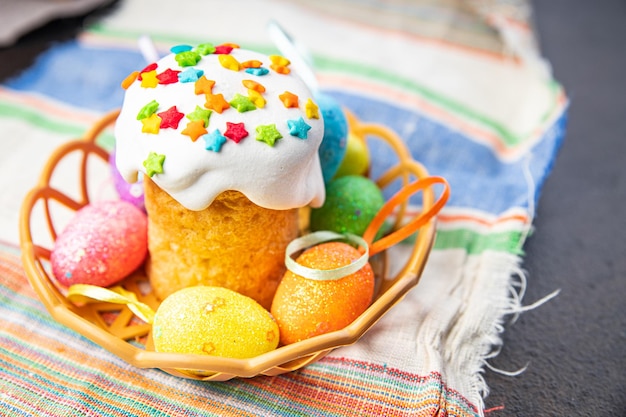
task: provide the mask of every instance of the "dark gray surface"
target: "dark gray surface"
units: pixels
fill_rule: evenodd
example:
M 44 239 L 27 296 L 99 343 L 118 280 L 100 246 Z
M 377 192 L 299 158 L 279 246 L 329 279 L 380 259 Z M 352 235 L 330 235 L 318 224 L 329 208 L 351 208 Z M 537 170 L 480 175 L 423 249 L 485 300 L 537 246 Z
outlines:
M 531 312 L 524 313 L 514 325 L 507 326 L 502 353 L 489 363 L 500 369 L 514 370 L 528 364 L 528 369 L 518 377 L 500 376 L 490 371 L 485 372 L 492 393 L 486 400 L 487 408 L 505 408 L 488 413 L 489 417 L 514 416 L 626 416 L 626 213 L 626 164 L 626 2 L 619 0 L 534 0 L 535 19 L 544 56 L 552 63 L 555 78 L 564 85 L 571 101 L 567 135 L 551 175 L 547 180 L 537 209 L 534 235 L 527 241 L 524 267 L 527 271 L 528 289 L 525 301 L 530 303 L 559 288 L 561 292 L 557 298 Z
M 485 377 L 491 392 L 486 401 L 487 417 L 516 416 L 626 416 L 626 218 L 624 207 L 626 200 L 626 173 L 623 160 L 626 154 L 626 3 L 622 0 L 534 0 L 535 18 L 544 55 L 552 64 L 555 76 L 565 87 L 571 99 L 570 116 L 567 135 L 551 176 L 547 180 L 536 213 L 535 232 L 526 244 L 526 254 L 523 265 L 527 272 L 528 288 L 524 301 L 528 304 L 560 288 L 561 292 L 557 298 L 532 311 L 522 314 L 515 324 L 507 325 L 502 352 L 489 364 L 503 370 L 516 370 L 528 364 L 527 371 L 516 377 L 505 376 L 486 370 Z M 55 22 L 25 37 L 17 47 L 0 49 L 0 81 L 29 66 L 36 55 L 47 48 L 51 41 L 68 39 L 76 34 L 84 19 L 78 18 Z

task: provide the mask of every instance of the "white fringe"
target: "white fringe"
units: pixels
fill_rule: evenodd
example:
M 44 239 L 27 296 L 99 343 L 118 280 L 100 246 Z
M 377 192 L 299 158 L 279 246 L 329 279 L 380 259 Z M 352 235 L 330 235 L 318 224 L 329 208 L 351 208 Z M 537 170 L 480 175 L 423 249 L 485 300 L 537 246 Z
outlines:
M 500 305 L 500 312 L 493 322 L 491 331 L 486 332 L 481 339 L 481 346 L 478 350 L 474 346 L 475 352 L 480 351 L 480 358 L 477 362 L 477 370 L 473 373 L 474 379 L 471 384 L 473 390 L 479 394 L 478 404 L 480 415 L 483 415 L 484 399 L 489 395 L 489 388 L 484 377 L 484 368 L 501 375 L 513 377 L 521 375 L 530 365 L 530 361 L 517 370 L 506 370 L 495 367 L 488 362 L 499 355 L 503 344 L 502 337 L 506 323 L 510 324 L 515 323 L 520 314 L 538 308 L 559 295 L 560 288 L 528 305 L 523 305 L 522 300 L 525 294 L 527 286 L 527 280 L 525 272 L 519 266 L 521 260 L 519 256 L 503 254 L 484 254 L 477 256 L 490 258 L 494 256 L 500 260 L 490 259 L 482 261 L 489 263 L 493 262 L 490 268 L 496 274 L 498 269 L 502 271 L 512 271 L 508 283 L 508 297 L 499 300 L 493 299 L 492 302 L 496 305 Z

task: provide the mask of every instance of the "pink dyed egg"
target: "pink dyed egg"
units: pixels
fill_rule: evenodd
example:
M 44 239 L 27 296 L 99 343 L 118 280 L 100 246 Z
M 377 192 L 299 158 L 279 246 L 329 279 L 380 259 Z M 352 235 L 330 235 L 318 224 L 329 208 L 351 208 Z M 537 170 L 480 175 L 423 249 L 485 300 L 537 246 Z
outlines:
M 52 273 L 60 283 L 67 286 L 81 283 L 107 287 L 125 278 L 142 264 L 147 254 L 147 218 L 145 213 L 130 203 L 123 201 L 107 201 L 90 204 L 77 211 L 74 218 L 57 238 L 51 256 Z

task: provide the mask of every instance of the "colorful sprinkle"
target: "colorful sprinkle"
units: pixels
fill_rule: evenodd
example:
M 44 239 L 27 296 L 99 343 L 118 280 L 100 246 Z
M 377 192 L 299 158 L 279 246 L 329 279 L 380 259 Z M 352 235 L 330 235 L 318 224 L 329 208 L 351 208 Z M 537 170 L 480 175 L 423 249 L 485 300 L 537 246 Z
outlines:
M 141 120 L 146 118 L 150 116 L 155 113 L 159 106 L 159 104 L 156 100 L 152 100 L 152 101 L 142 107 L 139 112 L 137 116 L 137 120 Z
M 156 152 L 150 152 L 147 159 L 143 161 L 143 165 L 146 169 L 146 173 L 149 177 L 153 177 L 155 174 L 159 174 L 163 173 L 163 166 L 165 159 L 165 155 L 154 153 Z
M 158 134 L 160 129 L 161 119 L 157 114 L 153 114 L 148 117 L 141 119 L 142 127 L 142 133 Z
M 175 54 L 177 54 L 183 52 L 189 51 L 193 49 L 192 46 L 184 44 L 180 44 L 182 45 L 177 45 L 170 48 L 170 51 Z
M 249 60 L 241 63 L 242 68 L 259 68 L 262 66 L 262 62 L 257 60 Z
M 222 93 L 216 95 L 212 94 L 206 94 L 206 99 L 205 108 L 213 110 L 221 114 L 225 110 L 229 109 L 230 105 L 224 98 Z
M 243 86 L 247 88 L 247 89 L 254 90 L 260 93 L 262 93 L 266 91 L 265 87 L 261 84 L 255 81 L 247 79 L 243 80 L 242 81 Z
M 249 89 L 248 92 L 248 96 L 253 104 L 258 108 L 264 108 L 266 103 L 266 101 L 263 96 L 259 92 L 255 90 Z
M 239 113 L 243 113 L 249 111 L 256 110 L 256 107 L 250 99 L 250 98 L 237 93 L 234 97 L 230 102 L 230 106 L 236 109 Z
M 296 120 L 287 120 L 287 124 L 289 128 L 291 135 L 298 137 L 302 139 L 307 139 L 308 132 L 312 127 L 304 121 L 302 117 L 300 117 Z
M 199 120 L 203 122 L 204 126 L 204 127 L 208 127 L 209 123 L 209 120 L 212 113 L 212 110 L 206 109 L 201 108 L 203 107 L 197 106 L 196 106 L 195 110 L 187 115 L 186 117 L 191 121 L 197 121 Z
M 258 141 L 264 142 L 268 145 L 273 147 L 275 143 L 278 139 L 282 138 L 282 136 L 274 124 L 268 125 L 259 125 L 256 129 L 257 134 L 256 139 Z
M 270 68 L 278 73 L 283 74 L 289 74 L 291 70 L 287 67 L 290 65 L 290 61 L 286 58 L 278 55 L 269 56 L 271 63 Z
M 203 352 L 208 355 L 213 355 L 217 348 L 213 342 L 205 342 L 202 346 L 202 352 Z
M 130 74 L 123 80 L 121 84 L 122 88 L 126 90 L 137 79 L 139 75 L 139 71 L 135 71 Z
M 305 106 L 305 112 L 308 119 L 318 119 L 320 118 L 319 113 L 319 107 L 313 102 L 311 98 L 309 98 Z
M 195 51 L 204 56 L 207 55 L 212 54 L 214 53 L 216 49 L 213 44 L 209 43 L 205 43 L 198 45 L 195 49 Z
M 177 83 L 179 80 L 178 75 L 181 71 L 173 70 L 168 68 L 163 72 L 157 75 L 156 77 L 158 80 L 159 84 L 163 85 Z
M 202 136 L 205 142 L 205 149 L 216 152 L 220 152 L 222 145 L 226 142 L 226 137 L 223 136 L 218 129 L 214 129 L 210 134 L 206 134 Z
M 274 70 L 277 73 L 285 75 L 290 73 L 290 69 L 289 68 L 284 66 L 270 65 L 270 68 Z
M 177 110 L 176 106 L 172 106 L 172 107 L 165 111 L 157 114 L 162 120 L 159 128 L 170 128 L 177 129 L 180 121 L 185 115 Z
M 193 51 L 185 51 L 175 55 L 175 59 L 181 67 L 187 67 L 192 66 L 197 64 L 201 58 L 201 57 L 197 52 Z
M 212 90 L 214 85 L 215 85 L 215 80 L 211 80 L 207 79 L 203 74 L 195 83 L 195 93 L 196 95 L 205 94 L 212 94 Z
M 224 134 L 224 136 L 238 144 L 242 139 L 248 136 L 248 133 L 244 126 L 244 123 L 236 123 L 226 122 L 227 129 Z
M 143 73 L 151 71 L 156 70 L 158 66 L 156 63 L 151 63 L 143 69 L 140 72 L 137 79 L 142 80 Z
M 227 54 L 223 55 L 219 55 L 219 61 L 222 66 L 223 67 L 230 70 L 235 71 L 239 71 L 240 69 L 240 64 L 232 55 L 228 55 Z
M 257 68 L 256 68 L 250 67 L 252 68 L 246 68 L 245 71 L 246 73 L 257 76 L 263 76 L 269 73 L 269 70 L 266 68 L 261 67 Z
M 142 73 L 142 75 L 141 86 L 145 88 L 154 88 L 158 85 L 159 81 L 158 82 L 156 70 L 146 72 Z
M 279 97 L 283 104 L 286 108 L 297 108 L 298 106 L 298 96 L 286 90 L 283 94 L 279 95 Z
M 217 54 L 230 54 L 233 48 L 233 46 L 228 44 L 224 44 L 216 47 L 214 53 Z
M 196 141 L 199 137 L 207 133 L 207 131 L 204 126 L 204 122 L 201 120 L 192 121 L 188 122 L 186 128 L 181 132 L 182 134 L 190 137 L 192 141 Z
M 199 69 L 193 68 L 188 68 L 183 71 L 179 73 L 178 78 L 181 83 L 196 82 L 204 73 L 204 71 Z
M 282 56 L 278 55 L 270 55 L 269 58 L 272 64 L 278 66 L 286 66 L 290 65 L 290 61 L 286 58 Z

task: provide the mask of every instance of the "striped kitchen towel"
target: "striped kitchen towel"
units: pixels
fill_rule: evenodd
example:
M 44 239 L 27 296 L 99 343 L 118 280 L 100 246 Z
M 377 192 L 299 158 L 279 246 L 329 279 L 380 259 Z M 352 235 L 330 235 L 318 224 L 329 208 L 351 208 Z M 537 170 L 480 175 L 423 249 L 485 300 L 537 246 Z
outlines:
M 526 1 L 380 1 L 324 0 L 315 2 L 267 0 L 229 2 L 185 0 L 176 1 L 122 1 L 111 15 L 86 29 L 78 40 L 58 44 L 42 55 L 33 67 L 0 87 L 0 124 L 8 152 L 1 156 L 0 239 L 8 243 L 0 249 L 0 415 L 64 415 L 125 416 L 130 415 L 287 416 L 478 416 L 484 413 L 483 398 L 489 391 L 481 375 L 488 359 L 498 350 L 504 318 L 521 310 L 523 244 L 532 227 L 535 206 L 565 132 L 567 97 L 537 49 L 529 22 L 531 12 Z M 121 106 L 123 93 L 119 83 L 131 72 L 146 65 L 136 45 L 138 37 L 148 34 L 161 52 L 178 43 L 233 42 L 252 50 L 276 51 L 266 29 L 269 20 L 277 21 L 310 53 L 320 87 L 363 120 L 388 125 L 404 139 L 416 159 L 424 164 L 431 174 L 444 176 L 451 184 L 451 198 L 439 217 L 436 243 L 420 283 L 357 343 L 334 351 L 321 361 L 285 375 L 209 383 L 180 379 L 157 370 L 135 368 L 51 319 L 30 289 L 19 262 L 16 227 L 19 205 L 25 191 L 35 185 L 41 166 L 53 148 L 80 135 L 105 112 Z M 381 172 L 390 160 L 384 149 L 374 149 L 373 173 Z

